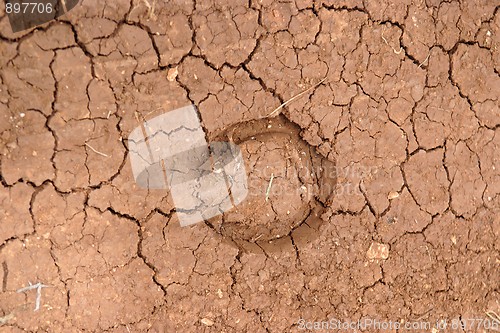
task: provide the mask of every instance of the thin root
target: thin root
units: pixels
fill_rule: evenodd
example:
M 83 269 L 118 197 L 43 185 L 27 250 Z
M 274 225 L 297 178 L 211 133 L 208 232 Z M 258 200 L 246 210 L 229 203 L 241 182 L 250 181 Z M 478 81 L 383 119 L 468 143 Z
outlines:
M 419 64 L 418 68 L 421 68 L 428 60 L 430 56 L 430 50 L 427 56 L 422 63 Z
M 325 81 L 328 78 L 326 77 L 314 85 L 298 94 L 289 99 L 279 106 L 265 117 L 265 118 L 274 116 L 274 115 L 284 107 L 296 99 L 300 97 L 311 90 L 315 88 Z
M 20 293 L 36 289 L 37 294 L 35 303 L 35 307 L 34 311 L 38 311 L 40 307 L 41 299 L 41 289 L 47 287 L 51 287 L 47 285 L 45 285 L 39 282 L 35 284 L 31 284 L 29 281 L 29 286 L 19 289 L 15 292 Z
M 485 312 L 487 316 L 493 320 L 494 321 L 500 324 L 500 316 L 495 312 L 491 310 L 486 312 Z
M 153 4 L 151 5 L 148 0 L 143 0 L 144 3 L 148 9 L 148 19 L 154 18 L 155 17 L 154 10 L 155 12 L 155 8 L 156 0 L 153 0 Z
M 391 47 L 394 53 L 398 55 L 403 51 L 403 48 L 401 47 L 399 48 L 401 49 L 397 50 L 392 46 L 390 45 L 386 39 L 383 34 L 383 33 L 382 31 L 381 37 L 384 42 L 387 46 Z
M 98 151 L 91 146 L 87 143 L 84 144 L 94 152 L 100 155 L 105 157 L 109 157 L 110 156 L 106 154 L 99 151 Z
M 500 325 L 500 316 L 495 312 L 491 310 L 490 311 L 486 311 L 485 313 L 491 320 L 499 325 Z M 494 327 L 491 328 L 495 330 L 495 331 L 499 331 L 498 328 Z

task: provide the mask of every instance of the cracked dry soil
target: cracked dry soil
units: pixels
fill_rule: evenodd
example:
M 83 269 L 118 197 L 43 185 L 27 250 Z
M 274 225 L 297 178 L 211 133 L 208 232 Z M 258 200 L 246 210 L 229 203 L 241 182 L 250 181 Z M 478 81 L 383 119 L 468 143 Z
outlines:
M 499 0 L 421 1 L 364 0 L 220 1 L 83 0 L 72 12 L 38 28 L 12 35 L 3 6 L 0 10 L 0 311 L 0 332 L 299 332 L 298 319 L 315 320 L 371 318 L 396 321 L 486 318 L 485 311 L 500 311 L 500 153 L 500 4 Z M 332 196 L 316 220 L 275 242 L 240 246 L 217 231 L 217 223 L 180 228 L 168 191 L 138 189 L 133 180 L 125 138 L 141 121 L 192 103 L 198 107 L 208 136 L 239 123 L 263 118 L 276 107 L 326 77 L 325 81 L 283 109 L 283 116 L 300 128 L 300 137 L 326 159 L 335 162 L 336 183 Z M 50 285 L 42 290 L 41 309 L 34 313 L 35 293 L 15 293 L 29 282 Z M 477 327 L 466 332 L 487 332 Z

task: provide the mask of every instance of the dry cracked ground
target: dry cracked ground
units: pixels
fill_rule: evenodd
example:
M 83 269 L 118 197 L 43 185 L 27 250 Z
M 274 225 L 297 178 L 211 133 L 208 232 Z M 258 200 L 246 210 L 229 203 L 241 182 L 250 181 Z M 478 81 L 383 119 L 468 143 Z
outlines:
M 299 321 L 372 318 L 389 321 L 427 321 L 487 318 L 486 311 L 500 312 L 500 13 L 498 0 L 408 0 L 240 1 L 83 0 L 73 11 L 36 29 L 12 34 L 3 6 L 0 13 L 0 318 L 0 332 L 302 332 Z M 180 228 L 168 190 L 147 190 L 136 187 L 127 153 L 127 135 L 144 120 L 190 103 L 197 106 L 208 134 L 243 121 L 262 118 L 286 100 L 314 86 L 283 109 L 284 116 L 299 127 L 302 138 L 326 158 L 336 162 L 337 183 L 332 201 L 324 209 L 315 237 L 283 238 L 280 252 L 262 246 L 249 252 L 225 240 L 206 223 Z M 44 283 L 39 311 L 34 311 L 37 291 L 15 292 L 29 283 Z M 469 327 L 465 330 L 442 330 L 438 332 L 488 332 L 493 330 Z

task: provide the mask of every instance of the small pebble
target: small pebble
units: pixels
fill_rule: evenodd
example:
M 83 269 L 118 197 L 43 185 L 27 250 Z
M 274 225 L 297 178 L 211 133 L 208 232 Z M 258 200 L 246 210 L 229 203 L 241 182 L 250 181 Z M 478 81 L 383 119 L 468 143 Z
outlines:
M 392 192 L 389 192 L 388 197 L 389 200 L 394 199 L 399 197 L 399 193 L 394 191 L 390 191 Z
M 167 73 L 167 80 L 171 82 L 175 81 L 178 75 L 178 68 L 176 67 L 169 69 Z
M 6 146 L 7 148 L 12 149 L 16 149 L 18 147 L 16 142 L 13 141 L 13 142 L 8 143 Z
M 213 326 L 214 324 L 215 323 L 211 320 L 207 318 L 203 318 L 202 320 L 201 318 L 201 323 L 207 326 Z
M 370 260 L 375 259 L 382 259 L 384 260 L 388 258 L 389 254 L 389 247 L 388 245 L 376 242 L 372 242 L 369 249 L 368 250 L 366 255 Z

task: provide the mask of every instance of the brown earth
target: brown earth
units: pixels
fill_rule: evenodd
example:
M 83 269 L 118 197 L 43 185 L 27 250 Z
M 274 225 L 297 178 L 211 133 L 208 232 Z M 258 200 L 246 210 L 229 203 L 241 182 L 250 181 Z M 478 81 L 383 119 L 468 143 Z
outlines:
M 83 0 L 73 11 L 36 29 L 13 34 L 2 4 L 0 14 L 0 332 L 303 332 L 302 322 L 371 318 L 381 321 L 404 322 L 463 319 L 466 330 L 448 328 L 431 332 L 483 332 L 496 331 L 471 319 L 488 319 L 487 311 L 500 312 L 500 0 L 402 1 L 215 1 Z M 260 158 L 267 162 L 250 169 L 256 204 L 245 204 L 221 218 L 181 229 L 168 190 L 144 190 L 134 183 L 125 139 L 142 121 L 189 104 L 196 104 L 209 138 L 252 121 L 284 121 L 299 132 L 293 135 L 263 129 L 253 134 L 257 139 L 232 138 L 243 147 L 247 164 Z M 322 163 L 335 163 L 335 177 L 300 177 L 301 161 L 290 157 L 306 149 Z M 43 283 L 40 311 L 34 311 L 36 291 L 15 292 L 29 283 Z M 271 120 L 267 116 L 279 105 L 307 89 L 305 93 L 283 108 L 283 114 Z M 311 185 L 311 197 L 279 190 L 304 186 Z M 264 201 L 271 174 L 276 177 L 273 190 Z M 333 193 L 323 193 L 320 184 L 333 182 Z M 365 332 L 397 332 L 368 327 Z
M 220 234 L 237 243 L 246 242 L 256 243 L 262 246 L 275 244 L 275 240 L 283 238 L 293 241 L 292 233 L 300 227 L 308 229 L 311 224 L 317 224 L 321 222 L 320 216 L 331 202 L 336 185 L 336 171 L 334 162 L 318 155 L 313 148 L 300 138 L 300 128 L 287 121 L 285 117 L 280 117 L 242 122 L 225 130 L 223 135 L 218 135 L 217 140 L 233 142 L 240 147 L 247 172 L 247 184 L 248 194 L 243 202 L 220 217 L 209 220 L 207 224 L 212 227 Z M 318 233 L 309 229 L 307 236 L 312 239 Z

